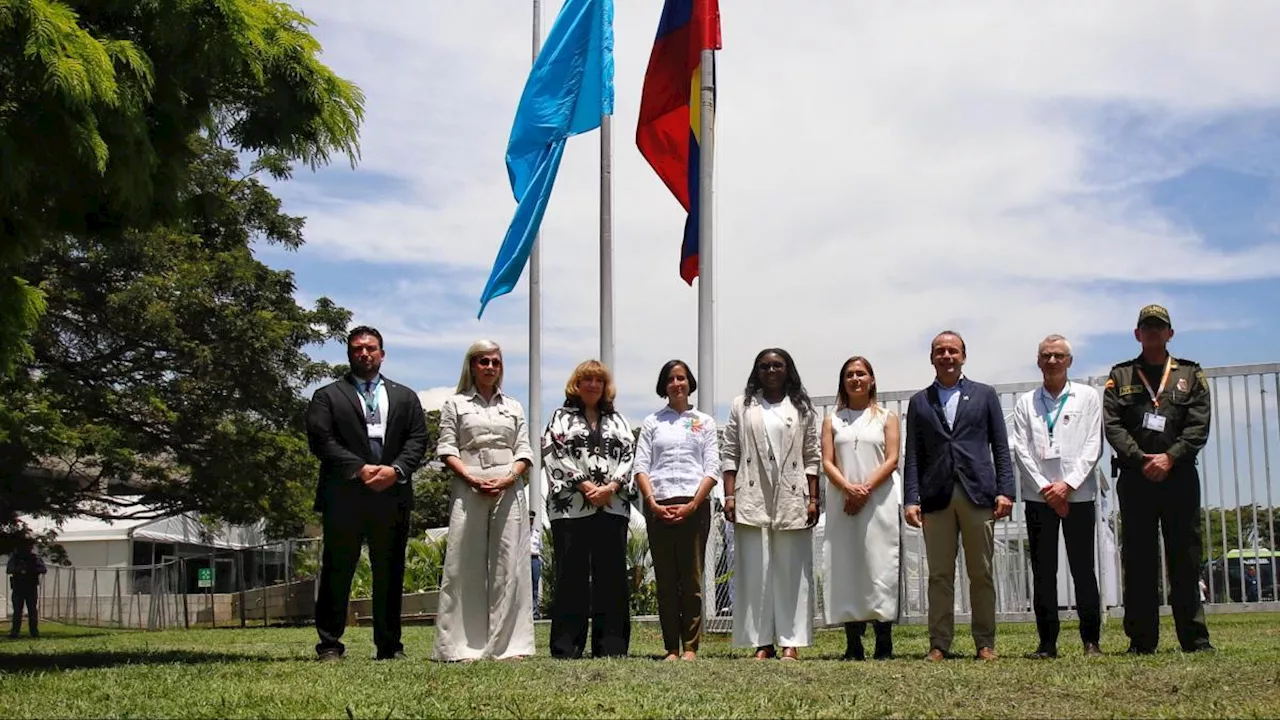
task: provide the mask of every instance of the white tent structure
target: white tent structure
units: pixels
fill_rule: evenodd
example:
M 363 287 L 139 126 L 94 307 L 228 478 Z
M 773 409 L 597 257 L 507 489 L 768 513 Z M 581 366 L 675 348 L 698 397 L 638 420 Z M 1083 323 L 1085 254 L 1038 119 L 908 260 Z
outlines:
M 150 566 L 175 558 L 203 559 L 204 563 L 192 562 L 191 567 L 228 565 L 228 571 L 233 561 L 228 552 L 259 546 L 265 542 L 263 522 L 250 526 L 219 526 L 211 529 L 201 522 L 194 512 L 155 519 L 102 519 L 85 516 L 72 517 L 60 523 L 46 518 L 21 515 L 21 519 L 36 535 L 52 531 L 75 570 L 75 587 L 86 593 L 95 581 L 101 586 L 104 577 L 121 575 L 123 593 L 149 592 Z M 233 572 L 215 572 L 215 591 L 229 591 L 235 580 Z M 147 512 L 148 507 L 135 503 L 134 507 L 120 514 Z

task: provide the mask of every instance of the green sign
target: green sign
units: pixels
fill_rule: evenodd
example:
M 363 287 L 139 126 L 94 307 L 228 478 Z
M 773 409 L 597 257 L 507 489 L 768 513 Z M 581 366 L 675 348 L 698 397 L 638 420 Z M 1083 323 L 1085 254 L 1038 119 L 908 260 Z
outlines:
M 213 568 L 197 568 L 197 575 L 198 587 L 203 588 L 211 588 L 213 585 Z

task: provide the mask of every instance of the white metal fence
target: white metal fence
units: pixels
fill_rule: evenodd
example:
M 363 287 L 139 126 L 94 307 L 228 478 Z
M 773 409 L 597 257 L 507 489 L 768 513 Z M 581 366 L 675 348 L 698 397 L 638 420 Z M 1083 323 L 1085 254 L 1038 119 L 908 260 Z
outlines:
M 1270 462 L 1274 450 L 1280 451 L 1280 363 L 1206 368 L 1211 388 L 1213 416 L 1210 440 L 1198 459 L 1202 488 L 1205 560 L 1202 572 L 1202 590 L 1210 609 L 1279 610 L 1277 579 L 1275 495 L 1280 484 Z M 997 524 L 995 566 L 998 617 L 1004 621 L 1033 620 L 1032 587 L 1029 547 L 1019 467 L 1014 462 L 1018 496 L 1012 517 Z M 1104 608 L 1121 606 L 1121 578 L 1118 503 L 1115 499 L 1110 447 L 1104 444 L 1103 458 L 1095 472 L 1099 487 L 1095 565 Z M 706 560 L 705 609 L 712 632 L 731 628 L 732 598 L 731 532 L 717 506 Z M 927 615 L 927 566 L 922 533 L 900 521 L 900 622 L 925 622 Z M 1008 422 L 1018 396 L 1041 385 L 1037 381 L 995 385 Z M 1063 551 L 1059 553 L 1059 605 L 1074 612 L 1076 598 Z M 958 621 L 964 622 L 969 611 L 968 584 L 962 554 L 957 563 L 956 608 Z M 879 393 L 879 400 L 905 423 L 906 405 L 916 390 Z M 821 583 L 823 520 L 814 531 L 816 576 Z M 835 397 L 813 398 L 821 416 L 834 411 Z M 1106 376 L 1073 380 L 1088 384 L 1100 393 Z M 822 623 L 821 592 L 814 622 Z M 1167 599 L 1167 576 L 1162 572 L 1163 597 Z M 825 478 L 818 484 L 825 494 Z

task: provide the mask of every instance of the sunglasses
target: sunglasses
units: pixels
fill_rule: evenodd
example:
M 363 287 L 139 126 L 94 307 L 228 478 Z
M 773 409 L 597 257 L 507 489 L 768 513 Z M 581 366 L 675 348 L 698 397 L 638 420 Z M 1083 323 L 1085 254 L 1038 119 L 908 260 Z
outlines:
M 473 360 L 479 367 L 501 367 L 503 362 L 499 359 L 484 357 Z

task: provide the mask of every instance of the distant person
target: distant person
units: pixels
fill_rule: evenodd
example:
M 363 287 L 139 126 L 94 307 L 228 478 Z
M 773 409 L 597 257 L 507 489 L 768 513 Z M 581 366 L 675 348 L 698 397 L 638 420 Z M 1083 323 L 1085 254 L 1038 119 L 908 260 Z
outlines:
M 34 543 L 29 539 L 23 539 L 7 560 L 6 573 L 9 577 L 12 594 L 12 622 L 9 637 L 15 639 L 20 636 L 24 606 L 27 612 L 30 637 L 35 638 L 39 637 L 38 621 L 38 590 L 41 578 L 47 571 L 44 561 L 34 552 Z
M 535 653 L 530 560 L 531 550 L 524 476 L 532 465 L 533 455 L 522 404 L 502 391 L 503 359 L 499 345 L 482 339 L 470 345 L 465 355 L 455 394 L 445 400 L 441 410 L 439 439 L 436 452 L 452 473 L 447 547 L 440 591 L 433 659 L 448 662 L 484 659 L 520 659 Z
M 539 594 L 540 586 L 540 579 L 543 566 L 543 562 L 541 557 L 543 544 L 542 532 L 537 522 L 537 514 L 535 510 L 530 510 L 529 514 L 530 526 L 530 556 L 532 591 L 533 615 L 535 619 L 541 619 Z
M 923 529 L 928 568 L 929 661 L 939 661 L 949 656 L 954 632 L 954 587 L 958 550 L 962 544 L 969 578 L 972 614 L 971 629 L 979 660 L 996 660 L 996 599 L 993 573 L 995 521 L 1010 516 L 1016 494 L 1004 415 L 999 396 L 991 386 L 975 382 L 961 374 L 968 353 L 963 339 L 954 331 L 943 331 L 932 340 L 930 356 L 937 377 L 929 387 L 914 394 L 908 405 L 904 470 L 906 494 L 904 515 L 907 524 Z
M 780 655 L 783 660 L 797 661 L 799 648 L 813 644 L 814 579 L 812 529 L 819 517 L 818 473 L 821 461 L 817 415 L 790 354 L 779 348 L 767 348 L 756 356 L 743 394 L 734 399 L 725 431 L 723 454 L 726 520 L 734 522 L 735 571 L 734 646 L 755 648 L 754 658 L 764 660 Z
M 551 605 L 550 654 L 555 659 L 581 659 L 587 647 L 589 625 L 591 657 L 626 657 L 630 644 L 630 585 L 627 573 L 627 552 L 630 512 L 636 493 L 631 471 L 634 459 L 634 438 L 630 425 L 614 405 L 616 390 L 609 370 L 596 359 L 579 363 L 565 384 L 565 404 L 553 412 L 541 440 L 542 455 L 549 483 L 546 509 L 549 515 L 553 542 L 554 597 Z
M 1171 356 L 1166 348 L 1174 333 L 1168 311 L 1160 305 L 1148 305 L 1140 311 L 1133 337 L 1143 346 L 1139 357 L 1114 365 L 1104 388 L 1105 435 L 1114 453 L 1113 466 L 1119 469 L 1117 492 L 1120 511 L 1124 617 L 1124 629 L 1130 641 L 1130 654 L 1153 654 L 1158 647 L 1161 582 L 1160 539 L 1163 535 L 1171 605 L 1178 639 L 1184 652 L 1212 650 L 1203 606 L 1197 587 L 1202 548 L 1200 482 L 1195 460 L 1207 442 L 1211 418 L 1210 383 L 1197 363 Z
M 1033 602 L 1039 638 L 1037 649 L 1026 656 L 1031 659 L 1057 658 L 1060 626 L 1058 608 L 1059 526 L 1062 533 L 1075 590 L 1080 634 L 1085 656 L 1100 656 L 1101 602 L 1095 569 L 1096 481 L 1094 472 L 1102 452 L 1102 409 L 1098 392 L 1087 384 L 1073 383 L 1067 378 L 1073 359 L 1070 343 L 1060 335 L 1049 335 L 1038 345 L 1037 362 L 1043 377 L 1043 385 L 1018 397 L 1014 409 L 1013 451 L 1023 471 L 1022 482 L 1033 578 Z
M 401 610 L 406 550 L 413 499 L 411 477 L 421 464 L 427 445 L 427 427 L 421 403 L 415 391 L 380 374 L 385 352 L 381 333 L 370 326 L 354 328 L 347 337 L 348 375 L 317 390 L 307 410 L 306 425 L 311 452 L 321 461 L 315 508 L 323 517 L 323 554 L 316 608 L 317 654 L 321 662 L 341 659 L 346 649 L 341 640 L 345 630 L 351 584 L 358 565 L 362 545 L 367 541 L 372 572 L 374 640 L 378 660 L 404 659 L 401 637 Z
M 640 490 L 656 584 L 659 617 L 666 661 L 695 660 L 704 628 L 704 564 L 711 519 L 710 494 L 720 474 L 720 455 L 716 424 L 713 417 L 694 408 L 689 397 L 698 389 L 695 377 L 683 360 L 670 360 L 661 367 L 654 392 L 668 402 L 664 408 L 644 418 L 638 438 L 634 474 Z
M 857 356 L 848 359 L 840 369 L 835 412 L 824 420 L 822 431 L 822 458 L 828 481 L 826 521 L 824 536 L 824 606 L 826 624 L 843 624 L 846 635 L 845 660 L 864 661 L 865 655 L 862 640 L 869 622 L 874 626 L 875 644 L 874 659 L 890 659 L 893 655 L 892 625 L 898 617 L 901 503 L 902 486 L 897 470 L 901 435 L 898 415 L 877 403 L 875 372 L 867 359 Z

